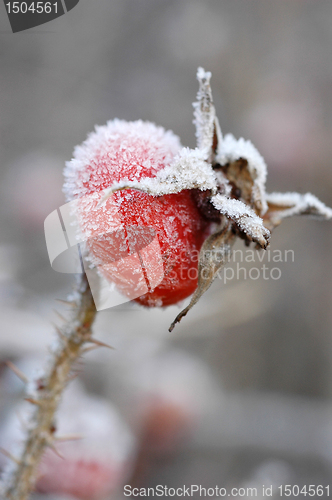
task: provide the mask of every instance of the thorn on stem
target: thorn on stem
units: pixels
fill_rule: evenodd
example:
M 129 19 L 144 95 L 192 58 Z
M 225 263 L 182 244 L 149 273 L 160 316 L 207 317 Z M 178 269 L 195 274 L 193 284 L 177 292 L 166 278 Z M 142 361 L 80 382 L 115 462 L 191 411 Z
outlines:
M 73 380 L 77 378 L 77 376 L 78 378 L 80 374 L 79 373 L 75 373 L 73 374 L 72 374 L 68 377 L 67 382 L 68 383 Z
M 67 322 L 67 320 L 60 312 L 55 309 L 53 309 L 53 311 L 62 321 Z
M 105 343 L 93 338 L 92 338 L 88 341 L 95 344 L 98 346 L 103 347 L 104 347 L 114 350 L 115 348 Z
M 18 465 L 20 465 L 20 461 L 10 453 L 6 450 L 4 448 L 0 447 L 0 453 L 1 453 L 9 459 L 11 460 Z
M 48 445 L 47 445 L 59 458 L 64 459 L 66 458 L 56 449 L 56 448 L 53 443 L 48 443 Z
M 8 366 L 8 368 L 12 370 L 18 378 L 20 378 L 21 381 L 26 384 L 28 383 L 28 379 L 23 372 L 10 361 L 9 360 L 4 363 Z
M 24 400 L 32 404 L 37 406 L 41 406 L 41 402 L 35 399 L 27 397 L 28 398 L 24 398 Z
M 78 435 L 72 434 L 74 435 L 67 435 L 55 437 L 55 441 L 60 442 L 73 441 L 80 440 L 84 438 L 84 436 Z
M 25 430 L 27 429 L 27 422 L 24 421 L 21 414 L 20 414 L 17 410 L 16 415 L 22 428 Z
M 64 334 L 61 330 L 55 323 L 51 322 L 52 325 L 55 329 L 57 333 L 61 339 L 61 340 L 65 340 L 65 338 L 66 338 Z
M 87 347 L 83 349 L 82 348 L 81 355 L 82 355 L 94 350 L 98 349 L 101 346 L 94 345 L 93 346 Z
M 62 299 L 55 299 L 56 301 L 61 303 L 62 304 L 66 305 L 72 308 L 73 308 L 77 307 L 77 303 L 75 301 L 71 301 Z

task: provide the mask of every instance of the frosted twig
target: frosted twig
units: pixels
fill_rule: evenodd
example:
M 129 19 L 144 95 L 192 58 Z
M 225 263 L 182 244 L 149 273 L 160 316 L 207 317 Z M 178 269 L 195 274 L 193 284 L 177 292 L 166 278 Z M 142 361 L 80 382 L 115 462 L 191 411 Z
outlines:
M 14 462 L 10 463 L 4 473 L 1 498 L 8 500 L 26 500 L 33 489 L 38 471 L 38 467 L 46 447 L 55 448 L 56 436 L 55 415 L 63 392 L 68 382 L 73 365 L 82 352 L 82 348 L 86 342 L 91 342 L 91 327 L 96 315 L 96 310 L 89 285 L 84 274 L 79 280 L 72 316 L 61 329 L 56 349 L 54 351 L 49 365 L 46 369 L 44 374 L 36 383 L 32 394 L 27 398 L 34 406 L 28 425 L 28 431 L 20 454 Z

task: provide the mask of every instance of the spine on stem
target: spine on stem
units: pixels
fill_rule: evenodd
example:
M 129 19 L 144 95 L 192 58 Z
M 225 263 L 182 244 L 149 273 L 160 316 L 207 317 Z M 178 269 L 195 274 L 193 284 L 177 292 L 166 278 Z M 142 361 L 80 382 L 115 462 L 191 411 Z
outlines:
M 89 285 L 85 275 L 79 277 L 74 300 L 71 304 L 72 312 L 71 318 L 60 328 L 56 327 L 58 338 L 58 344 L 54 351 L 50 362 L 43 375 L 38 380 L 34 382 L 33 393 L 26 398 L 34 407 L 28 425 L 25 438 L 19 456 L 13 456 L 7 453 L 11 460 L 3 478 L 1 499 L 9 500 L 26 500 L 33 489 L 38 472 L 38 468 L 44 452 L 48 446 L 56 452 L 56 432 L 55 415 L 63 392 L 70 378 L 72 368 L 75 362 L 85 350 L 85 344 L 90 342 L 99 345 L 92 337 L 91 327 L 96 315 L 96 310 Z

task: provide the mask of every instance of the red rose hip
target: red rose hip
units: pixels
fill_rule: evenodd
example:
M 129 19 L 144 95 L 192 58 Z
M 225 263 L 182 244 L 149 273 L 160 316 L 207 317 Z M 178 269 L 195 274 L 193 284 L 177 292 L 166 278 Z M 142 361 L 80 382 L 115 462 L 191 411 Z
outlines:
M 157 172 L 169 165 L 181 149 L 180 141 L 173 133 L 148 122 L 128 122 L 114 119 L 90 134 L 83 144 L 75 148 L 74 157 L 65 167 L 65 192 L 69 201 L 78 199 L 78 217 L 80 228 L 87 245 L 91 260 L 97 266 L 100 273 L 127 297 L 147 306 L 165 306 L 174 304 L 192 294 L 197 286 L 198 253 L 207 234 L 209 225 L 197 208 L 192 191 L 184 190 L 179 193 L 160 196 L 155 196 L 133 189 L 117 191 L 102 204 L 104 190 L 121 181 L 138 181 L 144 178 L 156 176 Z

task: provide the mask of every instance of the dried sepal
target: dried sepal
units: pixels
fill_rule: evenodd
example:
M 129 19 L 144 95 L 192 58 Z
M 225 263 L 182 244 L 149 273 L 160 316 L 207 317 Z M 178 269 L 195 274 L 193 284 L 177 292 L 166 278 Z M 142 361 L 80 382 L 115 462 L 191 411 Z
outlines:
M 235 237 L 231 227 L 231 224 L 227 222 L 223 229 L 216 232 L 208 237 L 203 244 L 199 254 L 198 273 L 198 285 L 196 290 L 194 293 L 188 306 L 179 313 L 169 328 L 170 333 L 174 329 L 175 325 L 180 322 L 183 317 L 189 312 L 211 285 L 216 277 L 218 272 L 225 264 L 230 256 L 231 248 L 234 241 Z
M 270 232 L 263 224 L 263 220 L 247 205 L 240 200 L 229 198 L 220 194 L 218 194 L 211 198 L 212 203 L 217 210 L 228 218 L 233 222 L 240 233 L 242 233 L 245 238 L 258 244 L 261 248 L 266 249 L 269 243 L 270 237 Z
M 241 198 L 244 202 L 248 204 L 260 215 L 265 214 L 267 207 L 265 192 L 265 187 L 267 172 L 267 168 L 264 159 L 250 141 L 245 140 L 242 138 L 236 140 L 232 134 L 227 134 L 224 138 L 219 149 L 216 160 L 223 170 L 229 182 L 235 186 L 238 190 L 236 197 Z
M 212 94 L 210 84 L 211 72 L 206 72 L 203 68 L 199 67 L 197 73 L 197 77 L 199 84 L 199 90 L 197 96 L 197 102 L 193 103 L 194 109 L 194 122 L 196 129 L 197 148 L 207 151 L 207 158 L 210 163 L 214 163 L 215 156 L 222 141 L 221 131 L 213 102 Z
M 283 219 L 289 217 L 296 215 L 305 215 L 313 217 L 320 220 L 328 220 L 332 218 L 332 209 L 328 207 L 315 196 L 310 193 L 301 194 L 294 192 L 287 192 L 285 193 L 271 193 L 266 195 L 268 206 L 268 210 L 264 217 L 264 223 L 271 231 L 280 224 Z

